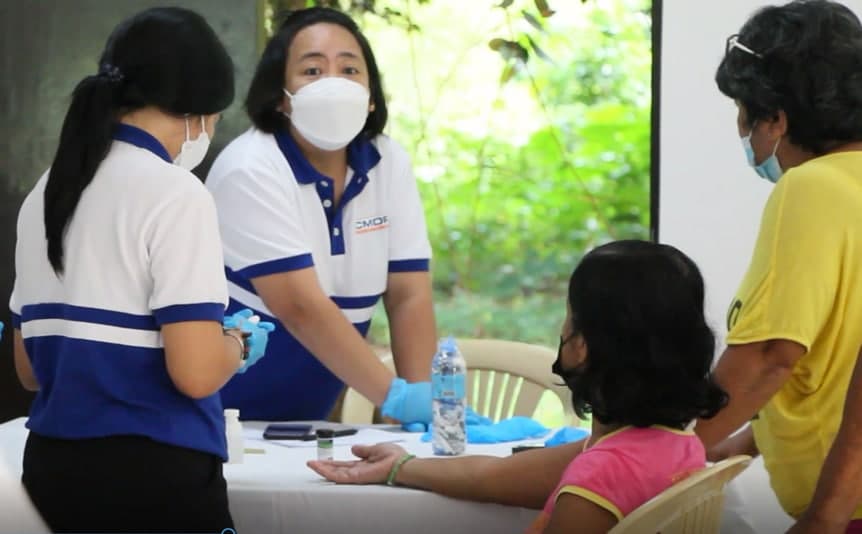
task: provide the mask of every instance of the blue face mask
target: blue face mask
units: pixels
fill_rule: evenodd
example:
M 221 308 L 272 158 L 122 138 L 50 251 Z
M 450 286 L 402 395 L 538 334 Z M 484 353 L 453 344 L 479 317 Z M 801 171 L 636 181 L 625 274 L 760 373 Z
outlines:
M 779 138 L 774 147 L 772 155 L 760 164 L 756 164 L 755 154 L 751 142 L 751 138 L 753 131 L 753 126 L 751 132 L 746 136 L 741 138 L 746 155 L 749 164 L 759 176 L 775 184 L 780 179 L 784 172 L 780 165 L 775 153 L 782 138 Z

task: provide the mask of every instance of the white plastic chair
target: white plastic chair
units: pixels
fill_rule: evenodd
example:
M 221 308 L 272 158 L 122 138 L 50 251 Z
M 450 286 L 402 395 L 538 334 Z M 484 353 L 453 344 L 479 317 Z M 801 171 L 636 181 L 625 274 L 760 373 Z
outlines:
M 751 457 L 742 455 L 729 458 L 690 475 L 642 505 L 621 520 L 608 534 L 719 534 L 726 485 L 749 465 Z
M 456 339 L 457 344 L 467 363 L 468 371 L 466 392 L 468 403 L 476 412 L 497 421 L 517 415 L 532 417 L 544 392 L 550 390 L 558 396 L 563 406 L 567 422 L 574 419 L 570 392 L 551 371 L 551 367 L 556 358 L 556 352 L 546 347 L 518 342 L 492 339 Z M 345 396 L 342 406 L 341 421 L 350 424 L 367 424 L 372 422 L 374 405 L 350 387 Z M 394 371 L 394 365 L 391 355 L 386 354 L 382 359 L 385 365 Z

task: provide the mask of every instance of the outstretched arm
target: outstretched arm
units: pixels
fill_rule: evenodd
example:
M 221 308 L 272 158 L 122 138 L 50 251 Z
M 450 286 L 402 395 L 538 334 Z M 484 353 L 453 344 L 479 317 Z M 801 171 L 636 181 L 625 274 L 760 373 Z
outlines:
M 583 450 L 583 441 L 563 445 L 526 451 L 506 457 L 480 456 L 465 456 L 451 459 L 417 458 L 405 462 L 397 472 L 394 480 L 396 484 L 427 490 L 454 498 L 538 509 L 542 508 L 549 495 L 554 491 L 566 467 Z M 407 453 L 395 444 L 379 444 L 372 446 L 353 446 L 353 453 L 361 459 L 354 461 L 309 461 L 308 466 L 332 482 L 344 484 L 371 484 L 384 483 L 396 462 Z

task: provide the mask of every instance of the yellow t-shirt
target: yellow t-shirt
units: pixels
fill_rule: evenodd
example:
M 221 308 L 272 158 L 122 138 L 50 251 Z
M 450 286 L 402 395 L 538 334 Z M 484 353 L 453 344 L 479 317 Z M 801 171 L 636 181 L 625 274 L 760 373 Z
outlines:
M 793 340 L 808 349 L 794 369 L 791 378 L 760 412 L 752 424 L 757 445 L 763 456 L 773 489 L 785 511 L 794 516 L 803 512 L 810 502 L 823 464 L 839 427 L 848 384 L 862 343 L 862 151 L 832 154 L 814 159 L 787 172 L 776 185 L 766 204 L 754 253 L 747 273 L 728 312 L 728 344 L 743 344 L 773 339 Z M 862 506 L 853 517 L 862 518 Z

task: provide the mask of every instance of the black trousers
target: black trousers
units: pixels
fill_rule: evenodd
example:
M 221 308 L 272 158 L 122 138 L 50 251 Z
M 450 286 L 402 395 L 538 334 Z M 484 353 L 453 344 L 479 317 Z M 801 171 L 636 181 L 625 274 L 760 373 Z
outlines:
M 31 432 L 28 437 L 23 458 L 23 482 L 34 504 L 54 532 L 129 532 L 222 533 L 225 528 L 234 528 L 228 506 L 226 484 L 222 471 L 222 460 L 217 456 L 199 451 L 163 444 L 140 436 L 117 436 L 93 439 L 71 440 L 48 438 Z

